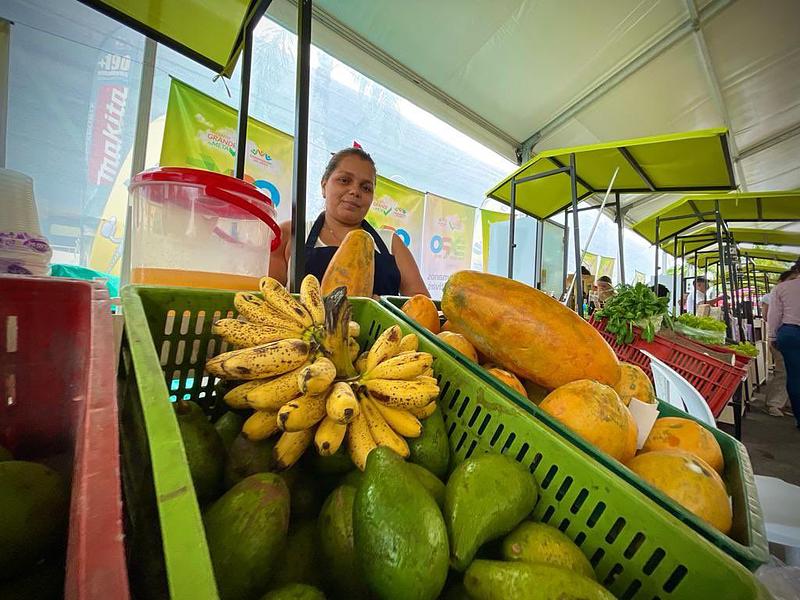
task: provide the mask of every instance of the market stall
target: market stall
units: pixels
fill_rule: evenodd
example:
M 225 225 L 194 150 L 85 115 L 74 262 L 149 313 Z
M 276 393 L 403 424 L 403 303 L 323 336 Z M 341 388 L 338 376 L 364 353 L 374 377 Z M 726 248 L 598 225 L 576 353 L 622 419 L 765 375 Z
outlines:
M 623 313 L 618 324 L 639 338 L 630 344 L 534 288 L 509 279 L 469 270 L 451 274 L 440 305 L 425 297 L 374 300 L 375 249 L 361 229 L 345 236 L 321 278 L 304 274 L 312 1 L 297 0 L 297 90 L 289 286 L 267 276 L 249 282 L 244 291 L 209 289 L 165 279 L 162 285 L 128 285 L 121 290 L 124 330 L 119 357 L 119 395 L 105 387 L 105 400 L 118 399 L 126 553 L 132 598 L 221 599 L 350 598 L 527 598 L 532 590 L 604 600 L 650 598 L 768 598 L 754 572 L 770 557 L 748 452 L 740 442 L 679 405 L 658 400 L 647 366 L 630 350 L 647 349 L 660 359 L 681 363 L 697 389 L 715 395 L 714 411 L 724 405 L 743 374 L 735 359 L 716 365 L 703 353 L 665 339 L 643 339 L 654 323 L 639 328 Z M 727 128 L 542 151 L 490 191 L 490 196 L 510 205 L 509 274 L 513 273 L 515 211 L 540 219 L 572 210 L 576 275 L 582 263 L 577 203 L 601 192 L 613 193 L 622 261 L 623 193 L 727 191 L 736 186 Z M 120 1 L 83 0 L 224 75 L 243 57 L 235 175 L 243 178 L 253 27 L 270 5 L 269 0 L 232 2 L 224 8 L 206 3 L 150 2 L 147 11 Z M 247 183 L 217 174 L 167 168 L 133 175 L 131 197 L 146 196 L 153 221 L 167 201 L 179 198 L 182 234 L 200 224 L 231 244 L 272 205 Z M 721 219 L 717 199 L 712 233 L 672 232 L 684 256 L 716 243 L 722 281 L 740 282 L 732 257 L 741 232 Z M 128 597 L 127 580 L 78 587 L 68 598 Z M 116 543 L 108 555 L 85 556 L 77 568 L 101 570 L 103 558 L 120 559 L 122 536 L 112 518 Z M 663 313 L 667 304 L 642 285 L 628 289 L 641 302 Z M 795 240 L 800 233 L 742 230 L 743 239 Z M 106 346 L 88 359 L 114 356 Z M 770 266 L 748 262 L 757 275 Z M 207 197 L 227 199 L 208 209 Z M 662 246 L 657 220 L 654 244 Z M 263 249 L 280 234 L 274 228 Z

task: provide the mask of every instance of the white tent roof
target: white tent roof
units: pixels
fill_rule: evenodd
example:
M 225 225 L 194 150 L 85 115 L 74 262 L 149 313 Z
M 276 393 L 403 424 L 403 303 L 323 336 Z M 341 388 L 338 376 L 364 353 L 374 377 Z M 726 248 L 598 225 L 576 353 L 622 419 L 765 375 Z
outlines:
M 800 14 L 798 0 L 617 0 L 613 2 L 510 0 L 346 0 L 315 0 L 314 44 L 502 154 L 514 159 L 518 147 L 526 142 L 534 152 L 610 140 L 727 126 L 738 183 L 744 192 L 800 188 Z M 635 199 L 627 219 L 633 223 L 676 199 L 644 195 Z M 275 0 L 267 14 L 293 29 L 297 12 L 292 0 Z

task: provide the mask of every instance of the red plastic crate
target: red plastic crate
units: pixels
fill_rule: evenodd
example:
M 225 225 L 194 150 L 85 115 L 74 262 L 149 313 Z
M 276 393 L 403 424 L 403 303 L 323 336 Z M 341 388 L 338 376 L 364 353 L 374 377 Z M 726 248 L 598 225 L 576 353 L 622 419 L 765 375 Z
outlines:
M 7 276 L 0 276 L 0 398 L 0 444 L 10 449 L 16 458 L 25 460 L 58 459 L 71 462 L 72 483 L 64 597 L 68 600 L 128 599 L 129 595 L 123 536 L 116 391 L 116 357 L 112 329 L 110 300 L 104 286 L 76 280 Z
M 629 344 L 616 344 L 616 335 L 605 330 L 605 319 L 597 320 L 592 319 L 590 322 L 610 345 L 620 360 L 637 364 L 652 378 L 649 358 L 639 350 L 645 350 L 671 367 L 693 385 L 705 399 L 715 417 L 721 413 L 746 375 L 746 370 L 738 365 L 734 366 L 675 343 L 657 334 L 653 342 L 648 342 L 641 338 L 641 329 L 634 328 L 634 340 Z

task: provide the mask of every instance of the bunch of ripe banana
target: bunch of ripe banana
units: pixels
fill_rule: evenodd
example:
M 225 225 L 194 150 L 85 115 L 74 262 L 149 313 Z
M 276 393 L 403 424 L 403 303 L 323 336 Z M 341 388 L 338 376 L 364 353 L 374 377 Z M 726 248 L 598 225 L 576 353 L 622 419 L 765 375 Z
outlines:
M 422 430 L 419 420 L 432 414 L 439 391 L 437 383 L 432 376 L 432 355 L 417 351 L 418 340 L 413 334 L 403 337 L 397 325 L 386 329 L 368 352 L 358 355 L 359 347 L 355 339 L 360 333 L 357 323 L 350 321 L 351 309 L 343 286 L 322 299 L 318 280 L 310 274 L 302 282 L 298 301 L 276 280 L 264 277 L 260 283 L 263 299 L 249 293 L 237 293 L 234 304 L 243 319 L 222 319 L 214 324 L 213 331 L 238 349 L 218 355 L 206 363 L 208 373 L 224 379 L 245 381 L 225 394 L 224 399 L 230 407 L 256 409 L 243 425 L 242 434 L 252 440 L 260 440 L 282 431 L 274 450 L 277 468 L 287 468 L 294 464 L 313 441 L 322 456 L 338 452 L 346 436 L 352 461 L 363 470 L 367 454 L 378 445 L 387 445 L 403 456 L 408 456 L 409 448 L 403 437 L 418 437 Z M 361 367 L 357 372 L 354 361 Z

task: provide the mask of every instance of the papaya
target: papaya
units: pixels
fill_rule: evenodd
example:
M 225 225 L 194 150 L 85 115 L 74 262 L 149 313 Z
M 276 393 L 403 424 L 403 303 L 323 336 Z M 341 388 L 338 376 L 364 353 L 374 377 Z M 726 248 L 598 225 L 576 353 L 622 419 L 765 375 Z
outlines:
M 321 289 L 323 297 L 342 285 L 347 288 L 346 295 L 369 297 L 373 295 L 375 261 L 374 259 L 375 251 L 374 241 L 371 235 L 363 229 L 359 228 L 348 233 L 332 258 L 324 274 L 321 284 Z
M 434 334 L 439 334 L 441 330 L 438 310 L 432 300 L 425 295 L 417 294 L 406 301 L 400 309 L 411 319 Z
M 441 340 L 465 356 L 473 362 L 478 362 L 477 352 L 473 345 L 461 334 L 449 331 L 443 331 L 436 335 Z
M 679 450 L 662 450 L 648 452 L 638 455 L 628 462 L 626 466 L 643 479 L 670 497 L 687 510 L 725 534 L 730 531 L 732 524 L 732 510 L 723 481 L 714 469 L 700 458 Z
M 624 461 L 632 455 L 631 444 L 631 434 L 635 432 L 635 422 L 631 414 L 612 387 L 594 381 L 580 380 L 569 383 L 554 390 L 540 403 L 539 407 L 590 443 L 618 460 Z
M 268 583 L 280 563 L 280 556 L 285 547 L 289 522 L 289 491 L 281 477 L 271 473 L 257 473 L 239 482 L 208 508 L 204 515 L 204 522 L 208 547 L 221 600 L 236 600 L 255 597 L 265 592 Z
M 630 399 L 635 398 L 642 402 L 652 404 L 656 403 L 655 391 L 652 383 L 644 371 L 637 365 L 631 363 L 623 362 L 620 365 L 620 378 L 613 386 L 615 390 L 626 405 L 630 405 Z
M 707 462 L 716 472 L 721 474 L 724 470 L 724 462 L 721 447 L 711 432 L 695 421 L 686 418 L 676 417 L 663 417 L 657 419 L 642 448 L 642 453 L 657 450 L 683 450 Z
M 31 567 L 39 560 L 60 547 L 65 538 L 69 501 L 69 494 L 63 478 L 53 470 L 41 464 L 27 461 L 0 461 L 0 579 L 19 573 Z
M 516 391 L 521 395 L 526 398 L 528 397 L 526 389 L 517 377 L 512 373 L 498 367 L 491 367 L 487 369 L 487 373 L 504 383 Z
M 547 389 L 553 389 L 578 379 L 591 379 L 613 386 L 620 379 L 620 367 L 614 352 L 597 331 L 577 314 L 546 294 L 522 283 L 491 274 L 472 271 L 460 271 L 451 275 L 445 285 L 442 298 L 442 310 L 457 332 L 462 334 L 490 361 Z

